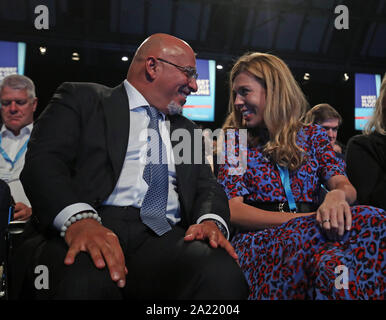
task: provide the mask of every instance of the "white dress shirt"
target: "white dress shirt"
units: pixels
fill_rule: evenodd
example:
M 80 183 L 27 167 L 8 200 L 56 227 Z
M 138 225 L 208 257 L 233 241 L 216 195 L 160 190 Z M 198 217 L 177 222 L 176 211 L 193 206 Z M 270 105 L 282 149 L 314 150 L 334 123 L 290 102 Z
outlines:
M 26 196 L 20 180 L 20 174 L 23 168 L 25 160 L 26 149 L 24 151 L 13 165 L 8 161 L 6 161 L 4 155 L 0 153 L 0 178 L 9 184 L 11 194 L 15 202 L 22 202 L 31 208 L 31 204 Z M 29 139 L 33 126 L 33 122 L 21 129 L 19 135 L 15 136 L 11 130 L 7 129 L 5 125 L 3 124 L 0 131 L 1 139 L 1 147 L 5 153 L 6 153 L 10 160 L 14 161 L 18 153 Z
M 129 138 L 125 160 L 117 183 L 112 193 L 103 204 L 105 205 L 141 207 L 143 201 L 148 188 L 147 184 L 143 178 L 143 173 L 146 162 L 147 140 L 147 130 L 150 120 L 145 107 L 150 105 L 138 90 L 137 90 L 125 79 L 124 84 L 129 99 L 130 121 L 130 127 Z M 167 151 L 169 182 L 169 189 L 166 216 L 169 222 L 173 225 L 177 223 L 181 220 L 180 213 L 180 208 L 177 190 L 177 181 L 175 167 L 175 163 L 170 138 L 170 134 L 165 121 L 165 114 L 162 118 L 158 120 L 160 134 Z M 82 211 L 91 211 L 96 212 L 94 208 L 85 203 L 76 203 L 65 208 L 58 214 L 54 220 L 54 225 L 59 231 L 64 224 L 65 221 L 73 215 Z M 199 219 L 198 223 L 206 219 L 214 219 L 220 222 L 228 229 L 224 220 L 217 215 L 208 213 Z

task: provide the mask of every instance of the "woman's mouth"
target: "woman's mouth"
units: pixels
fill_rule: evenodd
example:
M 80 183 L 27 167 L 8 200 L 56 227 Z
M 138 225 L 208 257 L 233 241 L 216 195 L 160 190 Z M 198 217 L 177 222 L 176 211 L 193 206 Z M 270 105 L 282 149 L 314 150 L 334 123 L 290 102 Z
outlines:
M 242 117 L 246 120 L 248 121 L 250 118 L 254 113 L 253 111 L 247 108 L 245 108 L 245 109 L 241 111 Z

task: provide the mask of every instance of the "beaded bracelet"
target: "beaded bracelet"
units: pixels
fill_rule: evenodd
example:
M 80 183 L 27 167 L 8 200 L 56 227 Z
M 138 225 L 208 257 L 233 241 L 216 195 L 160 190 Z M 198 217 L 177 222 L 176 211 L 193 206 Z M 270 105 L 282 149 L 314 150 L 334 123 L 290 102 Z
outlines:
M 64 237 L 66 232 L 70 225 L 71 225 L 77 221 L 84 219 L 91 218 L 97 220 L 100 224 L 101 222 L 101 217 L 96 213 L 90 211 L 88 212 L 82 212 L 72 216 L 65 222 L 61 229 L 61 231 L 60 235 L 63 237 Z

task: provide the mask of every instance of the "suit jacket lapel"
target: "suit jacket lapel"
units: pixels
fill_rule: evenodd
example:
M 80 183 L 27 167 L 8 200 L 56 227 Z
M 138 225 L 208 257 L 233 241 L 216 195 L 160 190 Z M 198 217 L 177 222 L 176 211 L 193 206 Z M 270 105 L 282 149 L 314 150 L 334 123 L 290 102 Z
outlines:
M 186 202 L 187 200 L 184 194 L 192 192 L 190 185 L 190 176 L 192 172 L 192 165 L 188 164 L 180 163 L 182 164 L 175 164 L 175 166 L 177 181 L 178 192 L 181 208 L 181 215 L 182 219 L 186 219 L 186 212 L 190 210 L 190 204 Z M 167 116 L 166 120 L 170 120 L 170 137 L 175 129 L 184 129 L 184 124 L 180 120 L 180 116 Z M 174 147 L 182 141 L 173 141 L 171 138 L 171 142 L 174 158 L 175 159 L 181 155 L 176 154 L 176 150 L 178 149 Z
M 123 82 L 122 84 L 112 89 L 109 96 L 106 97 L 102 102 L 105 113 L 106 125 L 106 139 L 108 152 L 111 160 L 116 181 L 118 179 L 123 165 L 127 149 L 130 125 L 130 120 L 129 103 L 126 91 Z
M 175 116 L 167 116 L 166 120 L 170 121 L 170 138 L 171 138 L 173 131 L 177 129 L 181 129 L 181 128 L 178 124 L 178 118 Z M 177 178 L 183 176 L 184 176 L 183 164 L 176 164 L 175 166 Z M 174 158 L 175 159 L 180 156 L 176 154 L 175 155 L 176 145 L 182 142 L 179 141 L 176 141 L 171 139 L 171 142 Z

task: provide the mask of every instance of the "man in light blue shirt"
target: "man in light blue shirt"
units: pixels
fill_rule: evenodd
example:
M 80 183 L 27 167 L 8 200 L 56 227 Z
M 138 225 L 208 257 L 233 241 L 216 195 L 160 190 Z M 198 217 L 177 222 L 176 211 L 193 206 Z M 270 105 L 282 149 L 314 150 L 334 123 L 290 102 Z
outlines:
M 32 80 L 24 75 L 13 74 L 4 78 L 0 83 L 0 101 L 2 125 L 0 131 L 0 179 L 4 180 L 9 185 L 15 205 L 14 220 L 28 220 L 32 213 L 31 204 L 26 196 L 19 178 L 24 164 L 24 159 L 27 148 L 27 144 L 33 127 L 33 115 L 36 110 L 37 104 L 37 99 L 35 91 L 35 86 Z

